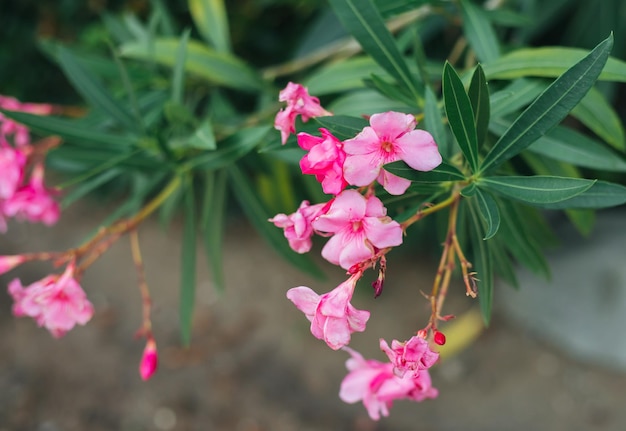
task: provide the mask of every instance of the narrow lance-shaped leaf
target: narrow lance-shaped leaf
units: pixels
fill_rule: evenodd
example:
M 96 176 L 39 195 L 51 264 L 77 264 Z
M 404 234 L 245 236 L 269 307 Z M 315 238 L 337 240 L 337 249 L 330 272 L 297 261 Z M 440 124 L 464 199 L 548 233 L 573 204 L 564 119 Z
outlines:
M 431 133 L 438 147 L 441 154 L 446 158 L 451 157 L 450 148 L 445 129 L 441 110 L 438 104 L 438 100 L 433 91 L 430 87 L 426 87 L 425 94 L 424 123 L 427 131 Z
M 487 240 L 493 237 L 498 231 L 500 224 L 500 213 L 495 199 L 487 192 L 483 191 L 479 188 L 476 188 L 475 199 L 477 202 L 479 211 L 486 225 L 486 231 L 483 239 Z
M 595 88 L 591 88 L 589 92 L 571 112 L 572 116 L 578 119 L 587 127 L 613 147 L 621 151 L 626 150 L 626 142 L 624 128 L 618 115 L 602 93 Z
M 541 206 L 548 204 L 564 201 L 580 194 L 591 188 L 595 181 L 586 179 L 548 176 L 541 176 L 513 176 L 483 177 L 477 183 L 478 187 L 494 192 L 506 197 L 517 200 L 536 206 Z
M 472 247 L 472 263 L 477 281 L 478 296 L 481 312 L 485 325 L 489 325 L 491 315 L 493 300 L 493 290 L 494 286 L 493 279 L 493 265 L 490 246 L 482 239 L 486 236 L 484 226 L 475 203 L 470 203 L 468 212 L 469 226 L 469 235 Z
M 330 0 L 330 4 L 345 28 L 350 32 L 363 48 L 378 64 L 407 88 L 414 96 L 419 97 L 420 93 L 405 61 L 398 49 L 393 37 L 387 28 L 374 3 L 370 0 Z
M 173 103 L 182 105 L 184 88 L 184 76 L 188 41 L 190 32 L 191 31 L 187 29 L 180 38 L 180 42 L 177 51 L 172 73 L 172 94 L 171 99 Z
M 626 187 L 618 184 L 602 181 L 597 181 L 593 186 L 584 192 L 570 199 L 550 204 L 543 205 L 548 209 L 585 208 L 596 209 L 607 208 L 622 205 L 626 203 Z
M 428 183 L 438 183 L 446 181 L 460 181 L 465 180 L 465 176 L 454 166 L 443 162 L 438 166 L 430 171 L 424 172 L 415 170 L 409 166 L 403 161 L 398 161 L 383 165 L 386 171 L 415 182 Z
M 479 148 L 484 143 L 488 130 L 490 115 L 490 99 L 488 85 L 481 65 L 479 64 L 473 74 L 468 92 L 469 97 L 474 114 L 478 144 Z
M 463 19 L 463 29 L 470 45 L 476 53 L 476 57 L 482 62 L 489 62 L 498 58 L 500 54 L 500 50 L 497 37 L 490 21 L 483 10 L 475 5 L 469 0 L 460 0 Z
M 613 42 L 613 36 L 611 35 L 597 46 L 592 52 L 558 78 L 520 115 L 506 132 L 499 139 L 485 158 L 480 168 L 480 173 L 497 166 L 516 155 L 561 121 L 569 112 L 584 96 L 596 81 L 606 62 Z
M 224 221 L 227 183 L 226 180 L 227 177 L 225 169 L 207 173 L 204 186 L 205 191 L 201 219 L 201 225 L 203 241 L 215 288 L 220 292 L 224 290 L 224 278 L 222 256 L 222 250 L 224 231 Z
M 350 139 L 354 137 L 363 130 L 363 128 L 369 125 L 368 121 L 362 118 L 343 116 L 330 116 L 326 117 L 317 117 L 313 120 L 322 127 L 327 129 L 340 140 Z
M 450 64 L 446 62 L 443 73 L 443 94 L 446 112 L 449 122 L 450 127 L 463 153 L 469 164 L 471 171 L 476 172 L 478 165 L 478 144 L 474 119 L 474 113 L 469 98 L 457 73 Z
M 191 335 L 193 312 L 195 301 L 196 275 L 196 230 L 195 199 L 193 185 L 190 177 L 187 182 L 183 200 L 184 202 L 184 223 L 182 243 L 181 264 L 180 313 L 181 338 L 184 346 L 189 346 L 191 339 Z
M 228 52 L 231 50 L 230 45 L 229 28 L 225 5 L 223 0 L 189 0 L 189 10 L 198 30 L 206 41 L 210 43 L 217 51 L 224 52 Z

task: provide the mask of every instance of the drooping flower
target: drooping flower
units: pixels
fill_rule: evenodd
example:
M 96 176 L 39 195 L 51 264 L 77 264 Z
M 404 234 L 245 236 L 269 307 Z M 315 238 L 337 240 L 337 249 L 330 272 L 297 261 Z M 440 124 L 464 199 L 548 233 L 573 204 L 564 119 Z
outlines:
M 158 355 L 156 343 L 154 338 L 150 337 L 147 342 L 143 352 L 141 360 L 139 366 L 139 373 L 142 379 L 145 381 L 151 378 L 152 375 L 156 372 L 158 365 Z
M 23 180 L 26 161 L 26 156 L 22 150 L 11 147 L 0 135 L 0 200 L 5 200 L 11 198 L 15 193 Z
M 442 159 L 432 135 L 423 130 L 415 129 L 416 123 L 415 118 L 411 115 L 392 111 L 372 115 L 370 119 L 370 126 L 366 127 L 354 138 L 344 141 L 343 148 L 347 155 L 344 164 L 344 176 L 349 184 L 357 186 L 366 186 L 377 180 L 390 194 L 397 195 L 403 194 L 411 182 L 384 170 L 382 165 L 403 159 L 411 168 L 421 171 L 428 171 L 433 169 L 441 163 Z
M 413 374 L 420 373 L 421 371 L 429 368 L 436 363 L 439 358 L 439 354 L 435 351 L 431 350 L 426 339 L 419 336 L 414 336 L 404 342 L 400 342 L 397 340 L 392 340 L 391 349 L 384 339 L 380 339 L 380 348 L 387 356 L 393 366 L 393 370 L 395 375 L 402 377 L 408 372 Z
M 55 338 L 60 338 L 77 324 L 84 325 L 90 320 L 94 312 L 94 308 L 79 284 L 74 278 L 75 263 L 71 262 L 62 274 L 50 275 L 24 288 L 19 279 L 15 279 L 9 283 L 8 290 L 14 301 L 12 309 L 13 313 L 16 317 L 27 316 L 34 318 L 39 326 L 45 326 Z
M 403 377 L 396 376 L 393 371 L 393 365 L 389 363 L 383 363 L 376 360 L 366 360 L 357 352 L 349 348 L 343 347 L 352 356 L 346 362 L 346 366 L 349 372 L 342 382 L 340 388 L 339 396 L 342 401 L 349 403 L 354 403 L 362 401 L 371 419 L 379 420 L 381 416 L 388 416 L 394 400 L 407 399 L 420 402 L 425 399 L 437 397 L 438 393 L 437 389 L 433 388 L 430 376 L 427 370 L 422 370 L 417 374 L 408 373 Z
M 301 115 L 302 121 L 306 122 L 310 118 L 315 117 L 332 115 L 331 113 L 322 108 L 318 98 L 309 95 L 307 88 L 299 84 L 289 82 L 285 88 L 279 94 L 279 101 L 288 103 L 286 107 L 278 112 L 275 118 L 275 128 L 281 132 L 282 143 L 285 144 L 290 134 L 295 132 L 295 121 L 297 116 Z
M 295 213 L 289 215 L 279 214 L 268 220 L 278 227 L 284 229 L 284 235 L 287 239 L 291 248 L 298 253 L 302 254 L 308 252 L 312 246 L 312 242 L 311 238 L 314 233 L 311 223 L 321 214 L 328 205 L 324 203 L 314 205 L 310 205 L 305 199 Z
M 58 202 L 53 199 L 54 190 L 47 188 L 44 184 L 44 169 L 43 164 L 37 164 L 33 169 L 28 183 L 17 189 L 13 195 L 1 203 L 1 209 L 4 214 L 9 217 L 14 217 L 19 220 L 26 220 L 30 222 L 41 222 L 49 226 L 57 222 L 60 215 L 60 208 Z
M 321 128 L 320 131 L 323 137 L 318 137 L 303 133 L 298 133 L 298 145 L 309 152 L 300 160 L 300 166 L 303 174 L 308 174 L 315 175 L 317 180 L 322 184 L 323 193 L 337 195 L 348 185 L 343 176 L 343 166 L 346 156 L 342 148 L 342 142 L 332 135 L 328 130 Z
M 327 212 L 312 222 L 313 228 L 318 231 L 334 234 L 325 245 L 322 250 L 322 256 L 332 263 L 338 265 L 347 270 L 358 264 L 373 258 L 379 249 L 400 245 L 402 241 L 402 227 L 386 215 L 386 210 L 381 201 L 374 196 L 366 198 L 357 191 L 352 189 L 348 189 L 339 194 L 332 202 Z
M 317 338 L 325 341 L 330 348 L 336 350 L 348 344 L 353 332 L 363 332 L 370 315 L 369 311 L 357 309 L 350 303 L 358 277 L 354 275 L 330 292 L 320 296 L 311 289 L 305 286 L 301 286 L 290 289 L 287 293 L 287 298 L 291 300 L 298 309 L 303 312 L 311 324 L 311 332 Z

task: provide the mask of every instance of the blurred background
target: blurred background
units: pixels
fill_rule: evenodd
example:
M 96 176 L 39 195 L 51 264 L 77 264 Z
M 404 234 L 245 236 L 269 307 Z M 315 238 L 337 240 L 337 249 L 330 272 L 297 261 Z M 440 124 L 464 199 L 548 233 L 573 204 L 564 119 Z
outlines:
M 552 220 L 561 244 L 549 251 L 552 274 L 550 282 L 520 271 L 520 292 L 501 284 L 495 290 L 495 316 L 489 329 L 483 329 L 472 301 L 464 297 L 462 283 L 455 282 L 446 309 L 459 317 L 447 333 L 451 351 L 433 371 L 433 381 L 441 396 L 420 404 L 397 402 L 389 419 L 371 423 L 362 405 L 342 404 L 337 395 L 347 354 L 332 351 L 309 334 L 308 323 L 285 297 L 286 290 L 302 283 L 321 293 L 342 281 L 342 271 L 329 272 L 326 283 L 310 279 L 281 260 L 236 212 L 229 220 L 224 251 L 226 291 L 218 293 L 199 262 L 198 296 L 191 349 L 180 348 L 178 321 L 180 220 L 168 231 L 154 220 L 139 229 L 148 279 L 155 305 L 153 323 L 161 358 L 159 372 L 147 383 L 140 380 L 137 369 L 144 342 L 133 338 L 141 323 L 141 303 L 128 245 L 123 240 L 87 272 L 82 284 L 98 311 L 91 323 L 56 340 L 29 319 L 13 319 L 9 295 L 0 296 L 0 431 L 9 430 L 270 430 L 622 430 L 626 428 L 626 341 L 622 335 L 626 322 L 626 247 L 624 210 L 615 209 L 601 214 L 589 238 L 583 238 L 557 214 Z M 28 101 L 80 106 L 81 99 L 39 46 L 39 40 L 50 38 L 104 55 L 111 51 L 102 16 L 131 13 L 143 18 L 154 8 L 165 8 L 177 29 L 192 25 L 186 1 L 33 1 L 27 0 L 0 4 L 0 93 Z M 302 33 L 326 19 L 326 2 L 309 0 L 239 0 L 227 3 L 235 52 L 257 67 L 271 66 L 298 56 Z M 384 296 L 374 301 L 367 291 L 355 299 L 355 306 L 373 311 L 367 333 L 354 335 L 352 344 L 367 357 L 382 359 L 377 347 L 379 337 L 405 339 L 424 322 L 428 307 L 420 292 L 430 289 L 437 256 L 436 242 L 413 253 L 391 255 Z M 561 45 L 591 48 L 611 29 L 616 30 L 614 56 L 624 58 L 626 7 L 620 0 L 560 0 L 551 2 L 520 0 L 511 2 L 515 9 L 528 15 L 528 24 L 505 35 L 509 44 Z M 58 250 L 76 246 L 111 210 L 93 197 L 71 207 L 54 229 L 14 223 L 0 240 L 0 254 L 15 254 L 27 251 Z M 424 44 L 429 57 L 444 59 L 454 34 L 443 33 L 434 21 L 425 25 Z M 16 275 L 28 284 L 50 273 L 48 266 L 31 265 L 0 278 L 4 287 Z M 626 116 L 623 86 L 608 84 L 601 89 L 610 96 L 623 120 Z M 340 25 L 328 38 L 343 37 Z

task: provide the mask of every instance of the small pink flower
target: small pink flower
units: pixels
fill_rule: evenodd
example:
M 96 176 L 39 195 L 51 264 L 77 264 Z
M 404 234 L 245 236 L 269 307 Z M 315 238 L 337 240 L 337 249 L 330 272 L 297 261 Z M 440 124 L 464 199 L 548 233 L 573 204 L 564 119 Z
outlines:
M 363 332 L 370 315 L 369 311 L 357 309 L 350 303 L 358 277 L 352 276 L 332 291 L 320 296 L 308 287 L 301 286 L 290 289 L 287 293 L 287 298 L 291 300 L 298 309 L 302 311 L 311 323 L 311 332 L 316 338 L 324 340 L 330 348 L 336 350 L 348 344 L 353 332 Z
M 342 143 L 327 130 L 322 128 L 320 131 L 323 137 L 318 137 L 303 133 L 298 134 L 298 145 L 309 152 L 300 160 L 300 166 L 303 174 L 308 174 L 315 175 L 317 180 L 321 183 L 324 193 L 337 195 L 348 185 L 343 176 L 343 165 L 346 155 L 342 148 Z
M 25 126 L 10 119 L 0 113 L 0 134 L 4 137 L 12 136 L 12 141 L 18 148 L 30 144 L 30 136 L 29 129 Z M 25 112 L 40 115 L 48 115 L 52 113 L 53 109 L 52 105 L 45 104 L 23 103 L 12 97 L 4 96 L 0 96 L 0 108 L 8 110 Z
M 41 222 L 49 226 L 57 222 L 60 215 L 60 208 L 58 203 L 53 198 L 54 191 L 44 186 L 44 169 L 42 164 L 38 164 L 33 169 L 29 183 L 21 187 L 9 198 L 2 203 L 2 212 L 7 216 L 16 218 L 19 220 L 27 220 L 31 222 Z
M 151 378 L 152 375 L 156 372 L 158 365 L 158 354 L 155 340 L 151 336 L 147 342 L 143 352 L 139 367 L 139 373 L 142 379 L 145 381 Z
M 279 94 L 279 101 L 288 103 L 286 108 L 278 112 L 275 119 L 275 128 L 281 132 L 282 143 L 285 144 L 288 138 L 290 133 L 295 133 L 295 122 L 297 115 L 301 115 L 302 121 L 306 122 L 310 118 L 315 117 L 333 115 L 321 107 L 318 97 L 309 96 L 307 88 L 301 85 L 290 82 Z
M 391 349 L 385 340 L 380 339 L 380 348 L 388 357 L 393 367 L 394 374 L 402 378 L 407 372 L 417 374 L 424 370 L 429 368 L 436 363 L 439 357 L 438 353 L 430 349 L 427 340 L 419 336 L 414 336 L 402 343 L 393 339 Z
M 349 348 L 343 347 L 352 356 L 346 362 L 346 366 L 349 371 L 348 375 L 342 380 L 339 395 L 343 402 L 352 403 L 362 401 L 371 419 L 379 420 L 381 416 L 388 416 L 394 400 L 408 399 L 415 401 L 422 401 L 428 398 L 435 398 L 438 394 L 437 389 L 433 388 L 428 370 L 423 370 L 417 375 L 407 374 L 403 377 L 396 376 L 393 372 L 393 365 L 389 363 L 384 363 L 374 360 L 366 360 L 357 352 Z
M 312 246 L 312 242 L 311 238 L 314 233 L 311 222 L 321 215 L 328 204 L 323 204 L 309 205 L 309 202 L 305 200 L 301 204 L 297 211 L 291 215 L 279 214 L 268 220 L 276 225 L 275 226 L 284 229 L 284 235 L 287 239 L 291 248 L 298 253 L 302 254 L 308 252 Z
M 0 275 L 1 275 L 9 271 L 27 261 L 24 255 L 8 255 L 6 256 L 0 256 Z
M 344 150 L 347 155 L 344 165 L 344 176 L 349 184 L 357 186 L 366 186 L 377 180 L 392 195 L 402 195 L 410 185 L 410 181 L 399 177 L 384 170 L 382 165 L 403 159 L 411 168 L 421 171 L 428 171 L 433 169 L 441 163 L 442 159 L 435 142 L 429 133 L 420 129 L 415 130 L 416 122 L 412 115 L 392 111 L 372 115 L 370 119 L 370 126 L 366 127 L 354 138 L 344 141 Z
M 24 176 L 24 172 L 26 161 L 26 157 L 23 151 L 14 148 L 10 146 L 0 137 L 0 200 L 4 200 L 12 197 L 15 193 L 21 183 Z
M 400 245 L 402 241 L 402 227 L 386 215 L 386 210 L 381 201 L 374 196 L 366 198 L 357 191 L 352 189 L 348 189 L 339 194 L 332 202 L 328 211 L 312 222 L 312 226 L 315 230 L 334 234 L 325 245 L 322 251 L 322 256 L 330 262 L 348 270 L 353 266 L 373 258 L 379 249 Z
M 39 326 L 45 326 L 55 338 L 60 338 L 77 324 L 85 325 L 94 314 L 94 309 L 78 282 L 73 278 L 75 267 L 74 261 L 67 266 L 63 274 L 59 275 L 50 275 L 24 288 L 18 278 L 11 281 L 8 288 L 9 294 L 13 297 L 14 303 L 12 310 L 15 317 L 28 316 L 34 318 Z

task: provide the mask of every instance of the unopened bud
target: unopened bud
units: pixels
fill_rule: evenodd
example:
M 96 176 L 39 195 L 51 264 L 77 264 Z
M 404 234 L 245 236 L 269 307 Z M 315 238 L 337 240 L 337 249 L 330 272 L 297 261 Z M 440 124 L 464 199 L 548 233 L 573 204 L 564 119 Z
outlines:
M 382 293 L 384 285 L 384 279 L 379 278 L 372 283 L 372 287 L 374 288 L 374 298 L 375 298 L 379 297 Z
M 140 375 L 143 380 L 148 380 L 156 372 L 158 364 L 158 356 L 156 344 L 154 339 L 150 338 L 147 342 L 145 347 L 139 367 L 139 371 Z
M 26 261 L 25 257 L 22 255 L 12 255 L 8 256 L 0 256 L 0 275 L 5 273 L 20 265 Z
M 446 337 L 445 336 L 442 332 L 438 331 L 435 331 L 433 337 L 433 341 L 438 345 L 445 345 L 446 341 Z

